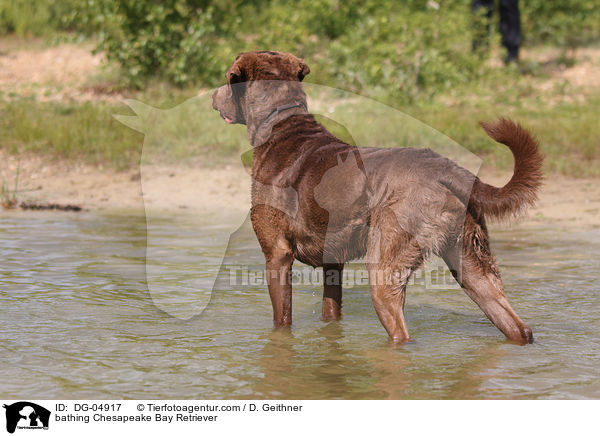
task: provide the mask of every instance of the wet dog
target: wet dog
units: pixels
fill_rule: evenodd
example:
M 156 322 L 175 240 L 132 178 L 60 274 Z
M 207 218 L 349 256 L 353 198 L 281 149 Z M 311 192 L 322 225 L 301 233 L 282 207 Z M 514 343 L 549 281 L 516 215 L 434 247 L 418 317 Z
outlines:
M 427 149 L 397 148 L 359 148 L 348 145 L 333 135 L 309 113 L 301 82 L 310 70 L 304 61 L 288 53 L 261 51 L 239 54 L 227 72 L 227 83 L 213 94 L 213 106 L 227 123 L 245 124 L 253 148 L 251 221 L 266 260 L 267 279 L 276 327 L 292 323 L 291 267 L 295 259 L 314 267 L 323 267 L 325 281 L 321 316 L 327 321 L 342 317 L 342 271 L 345 263 L 364 256 L 369 276 L 373 304 L 381 322 L 394 342 L 409 341 L 410 337 L 403 314 L 407 281 L 432 253 L 442 257 L 466 293 L 507 338 L 520 343 L 533 342 L 532 330 L 520 319 L 507 300 L 496 261 L 490 249 L 486 218 L 505 219 L 517 214 L 535 202 L 542 179 L 542 160 L 536 140 L 522 127 L 506 119 L 481 125 L 489 136 L 509 147 L 515 158 L 514 174 L 505 186 L 498 188 L 487 184 L 454 162 Z

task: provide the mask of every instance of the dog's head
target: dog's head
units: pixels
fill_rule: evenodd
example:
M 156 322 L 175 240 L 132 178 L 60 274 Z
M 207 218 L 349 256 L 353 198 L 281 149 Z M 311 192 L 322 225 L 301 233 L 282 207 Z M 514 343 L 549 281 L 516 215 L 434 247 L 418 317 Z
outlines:
M 305 96 L 300 83 L 311 70 L 302 59 L 288 53 L 269 51 L 257 51 L 239 54 L 227 72 L 227 84 L 217 89 L 213 95 L 213 108 L 219 111 L 223 119 L 228 123 L 249 124 L 253 121 L 264 119 L 270 111 L 277 106 L 295 101 L 305 103 Z

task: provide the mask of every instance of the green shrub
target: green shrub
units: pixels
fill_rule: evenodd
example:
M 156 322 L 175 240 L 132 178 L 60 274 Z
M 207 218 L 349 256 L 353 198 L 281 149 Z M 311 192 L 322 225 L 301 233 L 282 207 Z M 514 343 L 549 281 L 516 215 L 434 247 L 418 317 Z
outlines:
M 425 97 L 490 74 L 488 63 L 470 52 L 474 21 L 468 0 L 317 0 L 301 4 L 294 0 L 59 0 L 0 0 L 0 33 L 15 32 L 21 35 L 40 35 L 60 31 L 71 31 L 98 36 L 98 49 L 106 52 L 108 59 L 120 64 L 127 85 L 141 87 L 150 78 L 158 78 L 179 85 L 215 86 L 222 83 L 226 69 L 236 54 L 245 50 L 268 49 L 289 51 L 307 59 L 313 71 L 311 81 L 402 101 Z M 566 0 L 559 2 L 529 0 L 521 1 L 524 41 L 529 44 L 550 43 L 564 47 L 574 47 L 600 39 L 600 0 Z M 495 41 L 500 39 L 494 31 Z
M 410 99 L 422 92 L 431 93 L 433 89 L 446 88 L 471 79 L 481 72 L 481 60 L 471 55 L 469 29 L 471 21 L 468 7 L 456 1 L 446 2 L 437 9 L 422 1 L 391 2 L 318 0 L 300 9 L 296 1 L 282 0 L 262 2 L 232 0 L 225 2 L 174 0 L 162 2 L 123 0 L 117 3 L 106 2 L 101 10 L 106 22 L 100 38 L 99 48 L 106 51 L 109 58 L 118 62 L 130 84 L 141 86 L 147 78 L 158 76 L 177 84 L 198 84 L 212 86 L 222 83 L 226 69 L 238 52 L 265 48 L 292 52 L 308 59 L 313 71 L 312 80 L 358 92 L 390 93 L 400 98 Z
M 33 36 L 53 36 L 57 31 L 72 32 L 89 35 L 99 30 L 103 22 L 103 18 L 100 12 L 99 1 L 105 0 L 0 0 L 0 35 L 12 33 L 22 37 Z
M 585 44 L 596 41 L 600 38 L 600 0 L 572 0 L 550 1 L 536 0 L 523 3 L 522 23 L 525 30 L 524 37 L 527 42 L 534 43 L 550 43 L 569 48 L 573 48 Z
M 173 0 L 156 3 L 149 0 L 123 0 L 117 3 L 107 2 L 103 12 L 107 23 L 112 23 L 102 35 L 100 48 L 107 51 L 108 56 L 121 64 L 130 83 L 141 86 L 148 77 L 161 76 L 174 83 L 213 86 L 222 82 L 226 68 L 238 52 L 256 49 L 271 49 L 289 51 L 309 59 L 313 72 L 311 80 L 356 91 L 404 100 L 427 96 L 462 83 L 467 83 L 489 73 L 487 63 L 471 53 L 473 17 L 467 0 L 428 1 L 424 0 L 387 1 L 317 0 L 299 7 L 297 1 L 285 0 L 257 1 L 232 0 L 224 1 Z M 540 0 L 521 2 L 525 40 L 531 42 L 549 42 L 565 46 L 576 46 L 597 38 L 600 27 L 600 0 L 568 0 L 559 3 Z

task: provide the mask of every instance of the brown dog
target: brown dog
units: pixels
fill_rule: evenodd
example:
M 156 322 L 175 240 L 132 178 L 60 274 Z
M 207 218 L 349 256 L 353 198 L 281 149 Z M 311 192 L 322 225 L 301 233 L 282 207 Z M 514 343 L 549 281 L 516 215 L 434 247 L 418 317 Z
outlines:
M 239 54 L 227 73 L 227 84 L 213 94 L 213 106 L 227 122 L 245 124 L 254 150 L 252 172 L 253 179 L 251 221 L 266 260 L 267 278 L 276 327 L 292 323 L 291 269 L 294 258 L 314 267 L 323 266 L 325 280 L 322 313 L 325 320 L 340 319 L 342 302 L 341 274 L 345 262 L 365 256 L 374 306 L 382 324 L 396 343 L 410 340 L 403 313 L 406 285 L 412 273 L 432 254 L 441 256 L 468 295 L 509 339 L 522 343 L 533 342 L 532 331 L 511 308 L 504 291 L 496 261 L 490 250 L 485 217 L 504 218 L 514 215 L 533 203 L 542 180 L 541 159 L 536 141 L 523 128 L 505 119 L 482 125 L 490 137 L 510 147 L 515 159 L 514 175 L 504 187 L 497 188 L 484 183 L 467 170 L 430 150 L 410 149 L 356 148 L 337 139 L 307 112 L 306 98 L 300 82 L 311 71 L 301 59 L 286 53 L 262 51 Z

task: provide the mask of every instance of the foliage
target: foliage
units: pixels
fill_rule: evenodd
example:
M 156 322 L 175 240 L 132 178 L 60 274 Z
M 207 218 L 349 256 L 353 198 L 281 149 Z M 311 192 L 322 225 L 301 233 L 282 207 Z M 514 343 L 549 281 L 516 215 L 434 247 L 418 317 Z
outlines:
M 13 33 L 20 37 L 35 36 L 52 36 L 57 32 L 76 32 L 85 35 L 89 35 L 99 30 L 104 20 L 100 13 L 99 4 L 94 0 L 0 0 L 0 35 Z
M 150 77 L 157 77 L 178 85 L 188 84 L 214 86 L 222 82 L 225 70 L 238 52 L 256 49 L 275 49 L 293 52 L 307 59 L 314 72 L 310 80 L 380 97 L 384 95 L 395 101 L 409 101 L 417 96 L 421 98 L 489 74 L 488 63 L 470 52 L 474 20 L 467 0 L 365 0 L 317 0 L 304 4 L 288 0 L 89 0 L 0 0 L 0 33 L 15 32 L 20 35 L 46 35 L 59 30 L 98 35 L 98 49 L 106 52 L 109 59 L 118 63 L 129 86 L 142 87 Z M 600 0 L 566 0 L 559 2 L 531 0 L 520 2 L 525 43 L 549 43 L 572 47 L 598 40 L 600 36 Z
M 193 83 L 210 86 L 222 83 L 225 71 L 235 55 L 242 51 L 266 48 L 293 52 L 308 59 L 313 71 L 312 80 L 358 92 L 368 92 L 372 95 L 384 94 L 395 99 L 408 100 L 423 92 L 430 94 L 436 90 L 467 82 L 483 72 L 481 60 L 470 53 L 469 30 L 471 19 L 468 9 L 454 0 L 435 8 L 422 1 L 389 2 L 316 0 L 307 7 L 299 8 L 297 2 L 282 0 L 264 2 L 242 1 L 217 2 L 190 0 L 175 0 L 160 2 L 122 0 L 117 5 L 106 3 L 102 13 L 112 25 L 102 32 L 99 47 L 107 52 L 109 58 L 119 62 L 131 84 L 141 86 L 148 77 L 161 76 L 176 84 Z
M 567 48 L 572 48 L 596 41 L 600 38 L 600 0 L 572 0 L 550 1 L 536 0 L 526 2 L 522 13 L 523 28 L 526 29 L 525 40 L 534 43 L 548 43 L 557 45 Z

